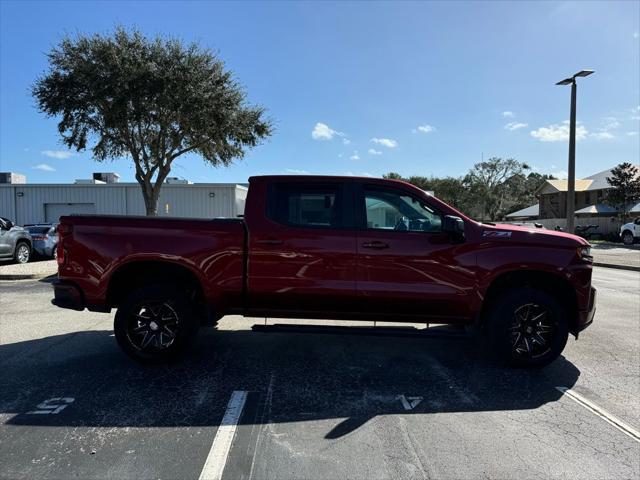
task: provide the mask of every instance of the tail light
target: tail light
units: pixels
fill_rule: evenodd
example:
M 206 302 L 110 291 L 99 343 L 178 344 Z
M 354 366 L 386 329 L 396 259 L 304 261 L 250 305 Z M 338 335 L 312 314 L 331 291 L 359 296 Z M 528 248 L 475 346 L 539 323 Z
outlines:
M 58 266 L 60 267 L 64 265 L 66 259 L 65 250 L 62 244 L 62 242 L 59 242 L 56 246 L 56 254 L 57 252 L 56 258 Z
M 63 236 L 70 235 L 73 231 L 73 225 L 69 224 L 62 223 L 58 225 L 57 230 L 60 236 L 65 237 Z
M 70 236 L 73 232 L 73 224 L 62 223 L 58 225 L 57 230 L 59 236 L 59 240 L 56 247 L 57 259 L 57 263 L 59 267 L 63 267 L 66 262 L 66 258 L 67 254 L 66 250 L 64 246 L 65 242 L 65 238 Z

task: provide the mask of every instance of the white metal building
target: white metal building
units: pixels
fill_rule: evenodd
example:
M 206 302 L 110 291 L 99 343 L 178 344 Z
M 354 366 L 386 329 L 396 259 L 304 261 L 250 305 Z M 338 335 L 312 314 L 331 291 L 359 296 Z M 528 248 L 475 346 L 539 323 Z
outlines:
M 96 183 L 56 184 L 0 184 L 0 216 L 8 218 L 18 225 L 42 222 L 57 222 L 60 216 L 71 214 L 96 214 L 145 215 L 145 208 L 140 185 L 136 183 Z M 246 186 L 235 184 L 205 183 L 200 184 L 174 183 L 165 183 L 162 187 L 158 204 L 158 215 L 199 218 L 234 217 L 244 213 L 245 200 L 248 190 Z

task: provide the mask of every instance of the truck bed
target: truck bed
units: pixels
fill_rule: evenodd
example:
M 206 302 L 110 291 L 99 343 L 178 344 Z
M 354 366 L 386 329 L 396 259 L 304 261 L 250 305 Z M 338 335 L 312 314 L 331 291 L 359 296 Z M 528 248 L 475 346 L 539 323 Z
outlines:
M 159 261 L 173 263 L 177 268 L 186 269 L 196 276 L 201 283 L 205 299 L 209 302 L 240 303 L 244 286 L 243 278 L 246 231 L 243 220 L 239 218 L 193 219 L 165 217 L 146 217 L 90 215 L 61 216 L 61 224 L 71 225 L 71 232 L 62 235 L 59 265 L 59 276 L 77 285 L 83 293 L 83 302 L 90 310 L 103 310 L 112 296 L 107 288 L 115 271 L 125 276 L 127 264 L 147 262 L 149 273 L 153 272 L 154 263 Z

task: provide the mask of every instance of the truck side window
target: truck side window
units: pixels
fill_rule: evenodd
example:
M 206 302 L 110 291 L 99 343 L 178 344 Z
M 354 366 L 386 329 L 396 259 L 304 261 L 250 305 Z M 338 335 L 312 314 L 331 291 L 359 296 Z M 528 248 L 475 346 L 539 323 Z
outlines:
M 338 228 L 342 227 L 342 185 L 307 185 L 300 183 L 282 184 L 274 184 L 269 198 L 268 213 L 269 218 L 283 224 L 305 227 Z
M 419 200 L 400 191 L 365 186 L 364 190 L 366 214 L 366 225 L 368 229 L 423 232 L 440 232 L 442 222 L 441 215 Z

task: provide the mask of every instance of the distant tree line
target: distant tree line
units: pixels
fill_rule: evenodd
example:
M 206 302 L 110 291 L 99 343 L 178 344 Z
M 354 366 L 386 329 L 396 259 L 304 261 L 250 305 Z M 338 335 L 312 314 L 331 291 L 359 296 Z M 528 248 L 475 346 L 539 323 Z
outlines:
M 384 178 L 404 180 L 424 190 L 433 191 L 435 196 L 473 218 L 483 221 L 492 221 L 501 220 L 509 213 L 532 205 L 538 202 L 536 194 L 546 180 L 555 179 L 552 175 L 542 174 L 532 171 L 528 165 L 513 159 L 504 159 L 495 157 L 474 165 L 467 174 L 461 177 L 433 177 L 413 176 L 406 178 L 397 173 L 393 172 L 383 175 Z

